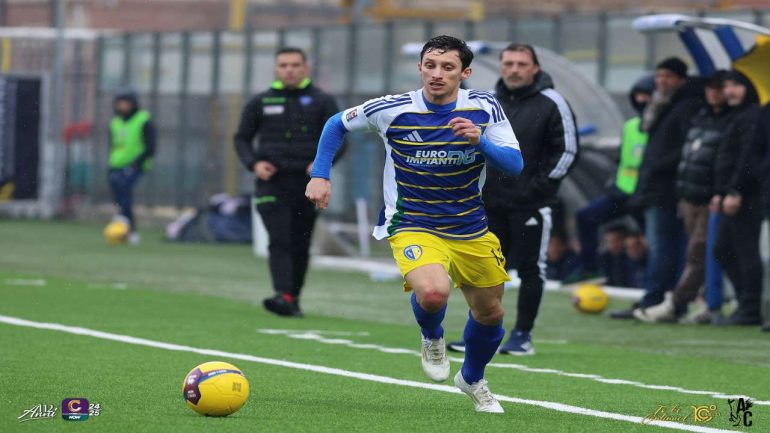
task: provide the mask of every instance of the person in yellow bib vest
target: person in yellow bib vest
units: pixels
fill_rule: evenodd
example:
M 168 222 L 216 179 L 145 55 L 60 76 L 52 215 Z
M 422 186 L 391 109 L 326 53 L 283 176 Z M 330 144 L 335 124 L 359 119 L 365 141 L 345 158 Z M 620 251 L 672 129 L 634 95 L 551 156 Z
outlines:
M 619 163 L 614 181 L 607 194 L 598 197 L 578 212 L 576 216 L 580 245 L 580 264 L 578 270 L 567 278 L 565 282 L 572 283 L 601 276 L 597 252 L 600 226 L 618 218 L 623 217 L 631 213 L 627 202 L 635 189 L 643 152 L 647 142 L 647 134 L 640 130 L 641 114 L 654 89 L 654 80 L 651 74 L 639 79 L 633 86 L 629 94 L 631 105 L 639 115 L 628 120 L 623 126 Z
M 108 177 L 113 196 L 113 200 L 119 208 L 119 213 L 129 221 L 130 231 L 128 238 L 129 243 L 134 244 L 140 242 L 132 210 L 133 196 L 133 190 L 137 182 L 143 173 L 150 169 L 155 148 L 156 140 L 155 129 L 148 112 L 140 109 L 136 94 L 131 91 L 121 91 L 116 94 L 113 103 L 115 115 L 109 124 L 110 148 L 108 165 L 109 169 Z

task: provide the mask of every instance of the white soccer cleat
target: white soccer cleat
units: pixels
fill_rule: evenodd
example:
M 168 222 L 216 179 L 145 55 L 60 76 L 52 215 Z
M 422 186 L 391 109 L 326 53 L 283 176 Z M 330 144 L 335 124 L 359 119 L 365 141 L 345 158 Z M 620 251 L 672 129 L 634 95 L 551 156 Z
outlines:
M 450 365 L 446 353 L 446 344 L 444 338 L 434 339 L 428 339 L 421 335 L 422 342 L 421 347 L 421 358 L 422 368 L 429 378 L 437 382 L 442 382 L 448 379 L 450 372 Z
M 476 412 L 497 413 L 505 413 L 502 407 L 489 389 L 487 381 L 482 379 L 472 384 L 467 384 L 462 375 L 461 371 L 458 371 L 454 378 L 454 383 L 456 387 L 466 394 L 473 400 Z

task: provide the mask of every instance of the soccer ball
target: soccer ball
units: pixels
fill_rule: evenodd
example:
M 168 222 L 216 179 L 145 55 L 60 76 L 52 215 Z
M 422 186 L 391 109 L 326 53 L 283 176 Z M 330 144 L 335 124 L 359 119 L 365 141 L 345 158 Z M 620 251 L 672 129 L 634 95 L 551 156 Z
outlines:
M 209 416 L 227 416 L 236 412 L 245 404 L 249 394 L 249 384 L 241 370 L 229 363 L 215 361 L 204 363 L 196 367 L 186 375 L 183 385 L 183 395 L 188 407 L 199 414 Z
M 595 314 L 602 312 L 608 306 L 608 296 L 600 286 L 596 284 L 582 284 L 574 290 L 572 297 L 572 302 L 575 308 L 581 312 Z
M 103 232 L 106 242 L 111 245 L 126 243 L 130 229 L 129 222 L 125 217 L 117 216 L 105 227 Z

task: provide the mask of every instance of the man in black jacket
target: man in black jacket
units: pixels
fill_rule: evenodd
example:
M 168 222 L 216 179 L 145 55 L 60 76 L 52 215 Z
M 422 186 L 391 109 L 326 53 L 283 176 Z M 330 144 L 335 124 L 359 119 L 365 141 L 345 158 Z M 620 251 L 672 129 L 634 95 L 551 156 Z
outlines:
M 304 51 L 296 48 L 284 48 L 277 52 L 275 58 L 276 79 L 268 90 L 253 97 L 244 108 L 239 128 L 234 137 L 236 150 L 244 167 L 256 175 L 256 197 L 255 202 L 269 235 L 269 265 L 276 295 L 263 301 L 264 307 L 270 312 L 284 316 L 302 317 L 298 299 L 303 285 L 309 260 L 309 250 L 316 214 L 314 207 L 304 196 L 318 141 L 326 120 L 339 110 L 333 98 L 313 85 L 308 77 L 309 69 Z M 254 149 L 252 142 L 258 133 L 260 137 L 258 148 Z
M 574 115 L 565 99 L 555 90 L 550 76 L 541 70 L 535 50 L 531 46 L 523 44 L 510 44 L 500 55 L 500 77 L 495 88 L 495 94 L 506 114 L 519 141 L 525 163 L 523 171 L 516 177 L 507 176 L 492 167 L 488 167 L 486 180 L 482 193 L 490 230 L 499 238 L 503 252 L 507 255 L 507 267 L 516 269 L 521 280 L 518 299 L 517 320 L 508 340 L 500 349 L 500 353 L 519 355 L 531 355 L 535 353 L 531 341 L 531 334 L 541 301 L 546 274 L 546 253 L 552 225 L 551 206 L 555 204 L 557 192 L 561 182 L 573 165 L 578 154 L 578 140 Z M 449 343 L 449 350 L 461 351 L 465 348 L 462 342 Z
M 648 143 L 643 155 L 637 187 L 631 200 L 631 205 L 644 210 L 645 229 L 649 250 L 646 293 L 640 302 L 639 308 L 643 309 L 662 302 L 666 291 L 675 286 L 683 257 L 684 235 L 682 223 L 677 214 L 677 198 L 675 193 L 677 169 L 691 119 L 703 105 L 702 83 L 688 79 L 686 65 L 680 58 L 672 57 L 664 60 L 656 66 L 655 75 L 656 89 L 650 102 L 643 113 L 641 129 L 649 134 Z M 632 311 L 626 311 L 622 314 L 613 314 L 614 318 L 632 318 Z
M 636 310 L 634 314 L 636 318 L 644 322 L 674 322 L 686 313 L 688 304 L 695 299 L 705 279 L 706 265 L 706 245 L 711 201 L 715 193 L 716 176 L 715 169 L 718 151 L 726 130 L 732 119 L 723 90 L 723 80 L 727 71 L 718 71 L 708 78 L 705 89 L 705 98 L 707 105 L 700 110 L 693 119 L 683 148 L 676 181 L 676 191 L 679 198 L 679 212 L 683 219 L 688 238 L 686 262 L 681 276 L 670 297 L 668 294 L 662 303 L 645 309 Z M 719 317 L 719 311 L 711 311 L 708 319 L 713 322 Z M 720 206 L 718 202 L 712 206 Z
M 760 183 L 760 192 L 765 218 L 770 217 L 770 104 L 766 104 L 759 115 L 759 121 L 757 125 L 752 146 L 751 157 L 753 164 L 752 171 Z M 770 299 L 764 299 L 765 319 L 764 331 L 770 332 Z
M 721 200 L 721 209 L 724 216 L 720 222 L 714 252 L 715 256 L 734 286 L 740 306 L 732 315 L 718 324 L 729 325 L 760 325 L 760 299 L 762 283 L 762 266 L 759 249 L 759 241 L 762 218 L 759 193 L 759 185 L 751 174 L 752 158 L 751 150 L 760 112 L 757 93 L 749 79 L 739 72 L 732 69 L 726 77 L 724 90 L 728 105 L 733 109 L 732 120 L 727 128 L 717 156 L 716 177 L 716 194 Z

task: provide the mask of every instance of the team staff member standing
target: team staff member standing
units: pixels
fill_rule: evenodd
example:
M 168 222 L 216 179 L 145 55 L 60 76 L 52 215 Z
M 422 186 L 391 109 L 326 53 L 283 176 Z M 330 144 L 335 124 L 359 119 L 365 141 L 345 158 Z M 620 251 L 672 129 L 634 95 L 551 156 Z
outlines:
M 483 189 L 483 199 L 487 212 L 489 229 L 500 238 L 502 250 L 510 259 L 507 265 L 516 269 L 521 280 L 519 293 L 516 323 L 507 342 L 500 349 L 500 353 L 519 355 L 534 355 L 530 332 L 534 326 L 542 296 L 546 273 L 546 254 L 551 228 L 551 207 L 556 201 L 557 192 L 561 182 L 573 165 L 578 154 L 578 141 L 574 116 L 566 100 L 555 90 L 550 76 L 541 70 L 536 52 L 530 45 L 514 43 L 505 48 L 500 55 L 500 78 L 495 87 L 495 94 L 519 139 L 525 167 L 518 177 L 509 176 L 491 166 L 487 170 L 486 182 Z M 464 342 L 454 342 L 449 344 L 449 350 L 464 351 Z
M 298 302 L 309 261 L 309 249 L 316 216 L 314 206 L 304 196 L 318 141 L 326 120 L 339 110 L 332 96 L 315 87 L 311 82 L 305 53 L 297 48 L 283 48 L 275 54 L 275 80 L 269 89 L 253 97 L 244 108 L 239 128 L 234 137 L 236 149 L 241 161 L 256 177 L 256 205 L 269 235 L 269 266 L 276 295 L 263 300 L 263 305 L 268 311 L 283 316 L 302 317 L 302 312 Z M 259 146 L 254 149 L 253 140 L 259 133 Z
M 114 200 L 119 207 L 120 213 L 129 223 L 128 243 L 134 245 L 139 243 L 140 239 L 138 234 L 132 209 L 134 187 L 143 173 L 151 168 L 152 160 L 156 145 L 156 135 L 154 125 L 148 112 L 140 108 L 136 94 L 132 91 L 124 91 L 116 94 L 114 98 L 113 105 L 115 116 L 110 123 L 110 137 L 109 170 L 108 177 Z

